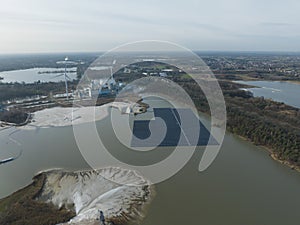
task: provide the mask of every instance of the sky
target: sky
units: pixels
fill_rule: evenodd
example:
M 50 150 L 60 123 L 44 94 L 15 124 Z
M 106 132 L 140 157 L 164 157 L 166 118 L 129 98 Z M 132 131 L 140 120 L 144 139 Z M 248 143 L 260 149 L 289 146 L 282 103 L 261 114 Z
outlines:
M 160 40 L 173 42 L 193 50 L 212 51 L 300 51 L 300 0 L 211 0 L 147 0 L 44 0 L 0 0 L 0 54 L 11 53 L 60 52 L 90 52 L 105 51 L 128 42 L 147 40 Z

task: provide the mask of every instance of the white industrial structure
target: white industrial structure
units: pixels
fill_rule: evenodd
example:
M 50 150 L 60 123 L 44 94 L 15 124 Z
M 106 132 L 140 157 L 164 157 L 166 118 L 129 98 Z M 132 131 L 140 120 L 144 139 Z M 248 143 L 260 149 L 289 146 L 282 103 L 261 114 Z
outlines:
M 120 82 L 116 82 L 114 78 L 113 70 L 113 66 L 111 66 L 104 68 L 106 69 L 110 69 L 110 75 L 108 78 L 92 79 L 89 80 L 89 84 L 85 85 L 87 86 L 81 89 L 82 90 L 77 90 L 76 93 L 77 97 L 82 98 L 96 98 L 100 96 L 105 96 L 116 95 L 119 91 L 121 89 L 124 87 L 124 84 Z M 112 64 L 113 65 L 117 62 L 116 61 L 115 59 Z

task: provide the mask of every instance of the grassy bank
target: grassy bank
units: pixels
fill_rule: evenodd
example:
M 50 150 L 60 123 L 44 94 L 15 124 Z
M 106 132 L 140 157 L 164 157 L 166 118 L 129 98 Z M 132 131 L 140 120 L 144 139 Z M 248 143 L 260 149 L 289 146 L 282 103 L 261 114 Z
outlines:
M 49 204 L 39 201 L 35 200 L 41 191 L 46 177 L 42 174 L 37 176 L 36 176 L 31 184 L 24 188 L 1 200 L 0 201 L 0 224 L 11 225 L 52 225 L 68 221 L 75 216 L 75 212 L 66 209 L 63 206 L 60 210 L 53 205 Z

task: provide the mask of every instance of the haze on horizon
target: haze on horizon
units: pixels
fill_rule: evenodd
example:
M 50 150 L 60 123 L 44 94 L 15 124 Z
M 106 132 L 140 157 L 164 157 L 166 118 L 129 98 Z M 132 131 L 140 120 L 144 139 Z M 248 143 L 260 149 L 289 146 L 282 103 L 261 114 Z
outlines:
M 115 1 L 93 0 L 86 1 L 72 0 L 59 1 L 55 0 L 14 0 L 6 1 L 2 0 L 0 11 L 0 53 L 69 52 L 80 52 L 108 50 L 124 43 L 142 40 L 161 40 L 174 42 L 194 50 L 233 51 L 300 51 L 300 16 L 299 12 L 300 1 L 294 0 L 281 1 L 277 0 L 267 0 L 263 1 L 255 0 L 213 0 L 209 1 L 189 0 L 185 1 L 173 0 L 160 1 L 154 0 L 150 2 L 145 0 L 131 1 L 113 0 Z

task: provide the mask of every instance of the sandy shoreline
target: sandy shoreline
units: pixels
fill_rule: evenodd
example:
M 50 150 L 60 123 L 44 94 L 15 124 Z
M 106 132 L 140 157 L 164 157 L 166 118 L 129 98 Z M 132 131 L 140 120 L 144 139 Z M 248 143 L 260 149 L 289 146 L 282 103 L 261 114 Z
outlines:
M 282 164 L 283 165 L 287 166 L 292 169 L 298 171 L 296 172 L 300 172 L 300 167 L 292 164 L 293 163 L 287 162 L 289 161 L 279 159 L 276 154 L 276 153 L 272 151 L 272 149 L 266 146 L 260 145 L 255 145 L 254 142 L 253 142 L 249 139 L 245 137 L 235 134 L 232 134 L 234 135 L 245 141 L 247 141 L 251 143 L 256 146 L 261 147 L 269 153 L 269 155 L 273 160 L 278 162 Z
M 294 84 L 296 84 L 300 85 L 300 81 L 295 81 L 290 80 L 286 81 L 286 82 Z
M 270 157 L 274 160 L 286 166 L 287 166 L 293 170 L 297 170 L 295 171 L 300 172 L 300 167 L 292 164 L 292 163 L 289 162 L 284 160 L 279 159 L 275 153 L 271 153 L 269 150 L 270 154 Z

